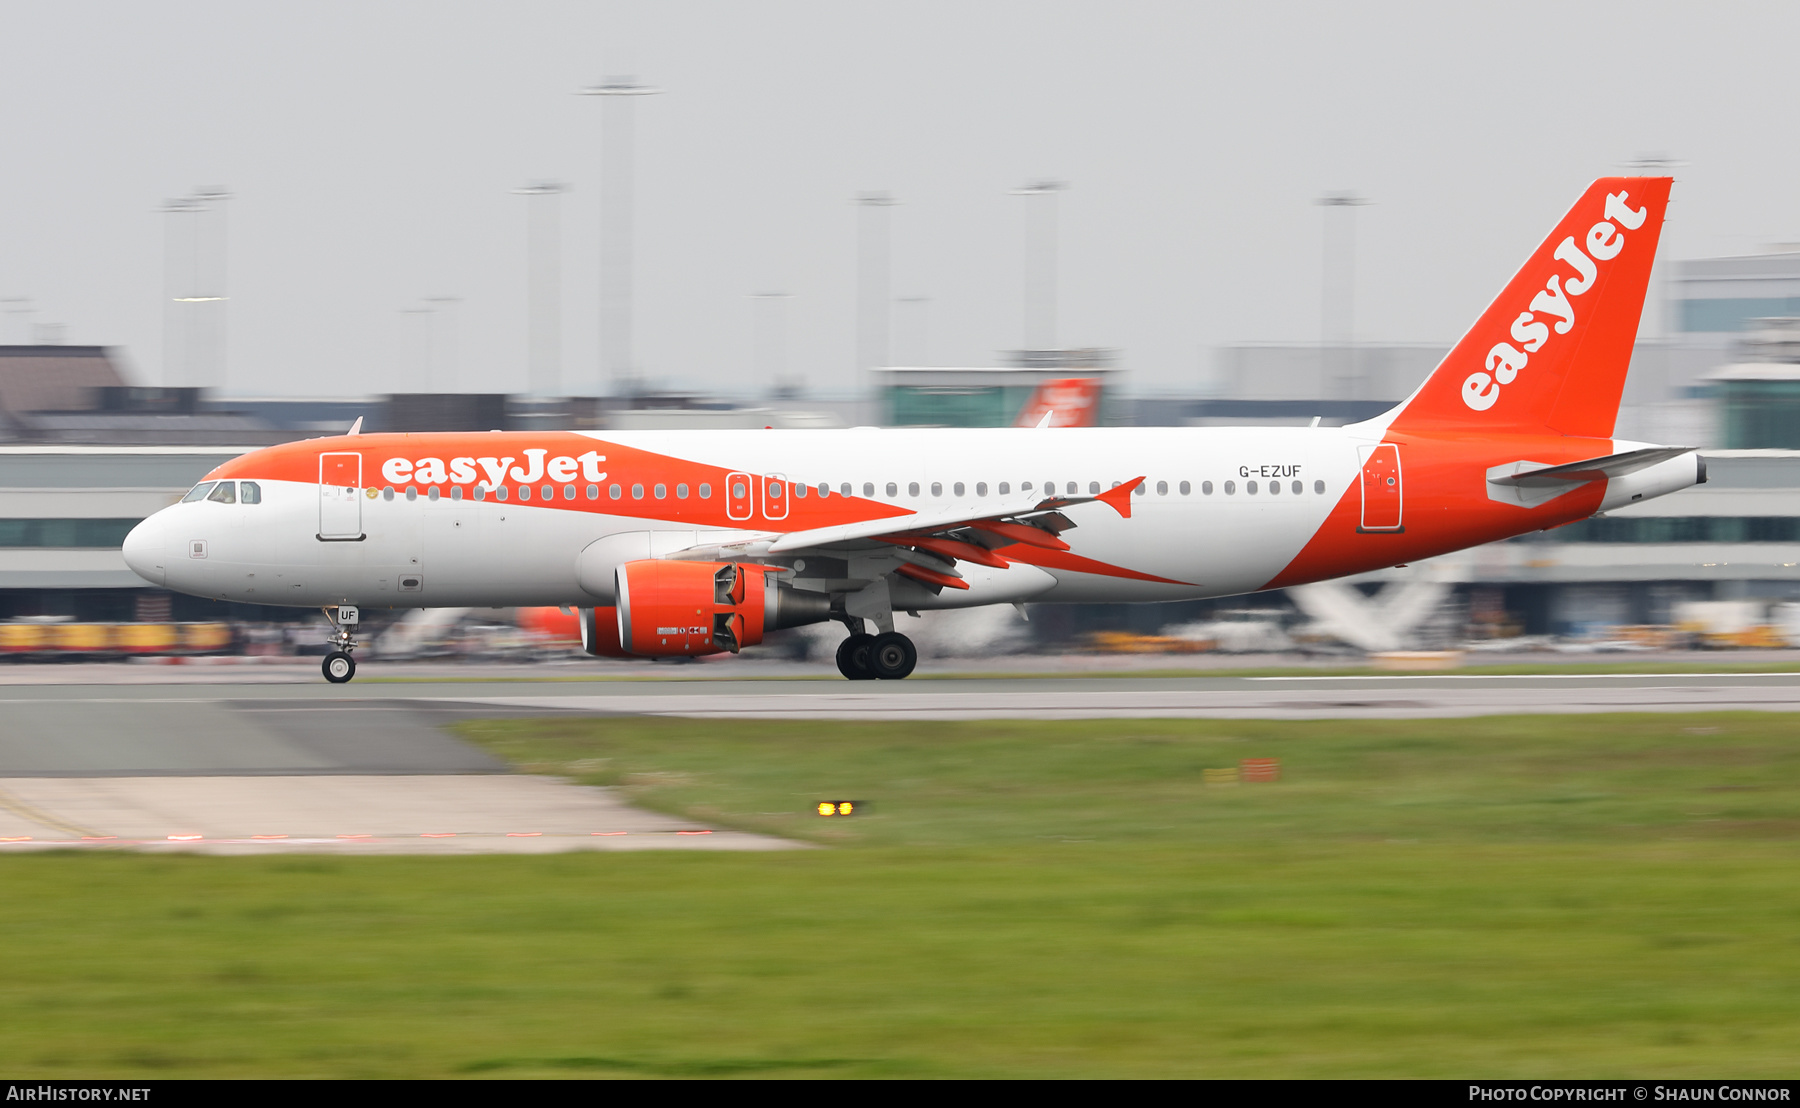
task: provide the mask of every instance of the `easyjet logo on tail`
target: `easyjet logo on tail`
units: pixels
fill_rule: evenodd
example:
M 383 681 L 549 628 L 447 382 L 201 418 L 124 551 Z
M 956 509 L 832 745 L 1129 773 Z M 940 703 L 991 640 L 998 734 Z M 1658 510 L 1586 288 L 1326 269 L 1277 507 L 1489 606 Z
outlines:
M 1599 262 L 1611 261 L 1622 252 L 1627 237 L 1623 231 L 1635 231 L 1644 224 L 1649 207 L 1631 208 L 1627 191 L 1606 194 L 1603 220 L 1591 226 L 1585 237 L 1585 253 L 1572 236 L 1565 237 L 1552 256 L 1572 269 L 1575 275 L 1551 274 L 1544 289 L 1536 293 L 1526 310 L 1519 314 L 1510 327 L 1511 342 L 1496 343 L 1485 356 L 1485 369 L 1470 374 L 1462 384 L 1461 395 L 1465 406 L 1475 411 L 1486 411 L 1496 403 L 1504 386 L 1511 384 L 1528 365 L 1531 356 L 1551 341 L 1551 334 L 1567 335 L 1574 326 L 1576 313 L 1570 297 L 1579 297 L 1595 285 Z

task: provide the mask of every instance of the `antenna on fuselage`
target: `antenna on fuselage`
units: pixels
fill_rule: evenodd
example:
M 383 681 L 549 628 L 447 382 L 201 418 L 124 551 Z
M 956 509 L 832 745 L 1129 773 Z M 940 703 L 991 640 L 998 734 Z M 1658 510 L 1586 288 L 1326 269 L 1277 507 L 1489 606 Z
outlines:
M 351 436 L 360 435 L 363 421 L 363 416 L 358 416 L 346 434 Z

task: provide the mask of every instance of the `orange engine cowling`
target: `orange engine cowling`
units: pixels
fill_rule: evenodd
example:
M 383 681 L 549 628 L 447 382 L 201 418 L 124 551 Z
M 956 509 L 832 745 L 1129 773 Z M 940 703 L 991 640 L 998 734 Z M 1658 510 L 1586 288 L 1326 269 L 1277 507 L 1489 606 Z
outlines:
M 745 564 L 641 560 L 623 564 L 614 571 L 618 642 L 626 652 L 648 656 L 696 656 L 738 650 L 762 642 L 769 591 L 765 567 Z
M 629 657 L 631 653 L 621 647 L 618 635 L 619 627 L 616 608 L 611 607 L 579 609 L 578 614 L 579 630 L 584 651 L 588 654 L 605 657 Z

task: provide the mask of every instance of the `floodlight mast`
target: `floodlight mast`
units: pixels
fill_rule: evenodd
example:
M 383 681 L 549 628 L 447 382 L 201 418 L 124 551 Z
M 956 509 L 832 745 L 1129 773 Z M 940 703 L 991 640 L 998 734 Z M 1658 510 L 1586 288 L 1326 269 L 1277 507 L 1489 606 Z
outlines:
M 858 247 L 858 281 L 857 352 L 858 369 L 866 373 L 889 364 L 891 354 L 889 332 L 890 233 L 887 209 L 899 203 L 890 193 L 877 191 L 859 194 L 854 201 L 859 206 Z
M 539 397 L 554 395 L 561 384 L 562 295 L 561 277 L 560 195 L 570 190 L 570 185 L 553 181 L 537 181 L 512 191 L 529 198 L 527 202 L 528 392 Z
M 1057 194 L 1068 189 L 1068 182 L 1052 179 L 1040 179 L 1010 191 L 1011 195 L 1026 197 L 1024 288 L 1024 348 L 1025 352 L 1053 350 L 1056 346 L 1057 283 Z
M 623 395 L 640 391 L 632 347 L 632 305 L 633 99 L 658 94 L 663 90 L 638 84 L 633 76 L 607 77 L 599 84 L 580 90 L 580 95 L 605 97 L 602 123 L 601 238 L 601 307 L 600 360 L 602 392 L 609 386 Z
M 1369 204 L 1369 200 L 1349 191 L 1325 193 L 1314 202 L 1325 210 L 1322 237 L 1321 320 L 1321 384 L 1326 395 L 1349 400 L 1365 399 L 1354 357 L 1354 280 L 1355 244 L 1354 209 Z M 1336 225 L 1341 242 L 1334 251 L 1333 209 L 1342 211 Z

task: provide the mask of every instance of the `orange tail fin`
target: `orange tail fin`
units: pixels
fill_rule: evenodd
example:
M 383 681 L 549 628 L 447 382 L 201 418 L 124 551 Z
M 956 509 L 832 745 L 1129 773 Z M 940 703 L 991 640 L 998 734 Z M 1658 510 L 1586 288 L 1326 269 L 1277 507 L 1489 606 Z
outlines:
M 1672 182 L 1668 177 L 1615 177 L 1595 181 L 1472 328 L 1394 417 L 1393 430 L 1472 429 L 1496 433 L 1545 433 L 1602 438 L 1612 435 Z
M 1024 404 L 1013 425 L 1017 427 L 1037 427 L 1049 412 L 1051 421 L 1046 426 L 1061 427 L 1089 427 L 1097 425 L 1102 382 L 1097 378 L 1065 378 L 1043 381 Z

